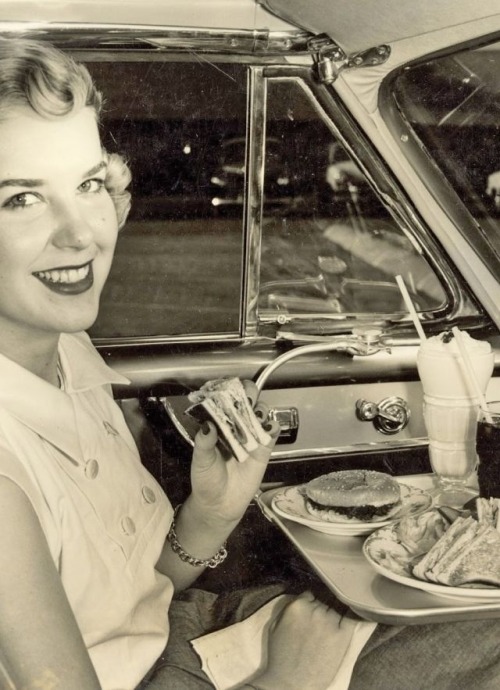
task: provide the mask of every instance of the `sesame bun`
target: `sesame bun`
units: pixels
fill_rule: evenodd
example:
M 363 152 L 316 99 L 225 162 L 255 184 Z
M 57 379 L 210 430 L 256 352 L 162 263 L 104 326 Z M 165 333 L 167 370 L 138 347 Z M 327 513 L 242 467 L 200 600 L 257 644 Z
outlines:
M 306 509 L 313 515 L 327 521 L 336 521 L 343 518 L 348 519 L 369 520 L 386 516 L 400 502 L 400 487 L 397 481 L 385 473 L 368 470 L 344 470 L 323 475 L 312 480 L 305 485 Z

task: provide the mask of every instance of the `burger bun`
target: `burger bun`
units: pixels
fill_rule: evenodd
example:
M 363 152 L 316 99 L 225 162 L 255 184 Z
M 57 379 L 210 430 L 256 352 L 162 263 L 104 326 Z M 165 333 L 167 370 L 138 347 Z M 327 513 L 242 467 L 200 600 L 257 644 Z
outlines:
M 304 487 L 305 502 L 307 511 L 312 515 L 322 520 L 332 522 L 357 520 L 366 522 L 379 520 L 390 517 L 401 506 L 401 492 L 399 483 L 387 473 L 370 470 L 343 470 L 319 476 L 307 483 Z

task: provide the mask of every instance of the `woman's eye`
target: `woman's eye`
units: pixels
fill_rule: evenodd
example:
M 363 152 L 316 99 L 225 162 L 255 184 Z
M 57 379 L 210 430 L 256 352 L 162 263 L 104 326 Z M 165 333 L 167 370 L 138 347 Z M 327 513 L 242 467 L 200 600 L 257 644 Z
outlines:
M 79 191 L 86 193 L 96 193 L 102 190 L 104 186 L 104 180 L 98 178 L 94 178 L 84 181 L 79 187 Z
M 34 205 L 40 201 L 39 197 L 35 194 L 31 192 L 23 192 L 13 196 L 8 199 L 3 203 L 3 207 L 10 208 L 23 208 Z

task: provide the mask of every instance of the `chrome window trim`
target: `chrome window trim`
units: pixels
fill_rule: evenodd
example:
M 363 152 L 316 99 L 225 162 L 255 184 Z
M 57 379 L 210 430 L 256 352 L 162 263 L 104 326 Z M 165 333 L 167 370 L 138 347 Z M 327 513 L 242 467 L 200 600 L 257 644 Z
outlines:
M 291 31 L 283 31 L 228 29 L 201 29 L 197 27 L 179 27 L 148 25 L 101 24 L 45 22 L 13 22 L 0 20 L 0 33 L 4 35 L 16 35 L 36 39 L 52 41 L 67 49 L 90 49 L 128 47 L 155 49 L 159 52 L 171 52 L 201 50 L 208 52 L 232 54 L 246 54 L 268 56 L 295 53 L 308 53 L 308 43 L 312 35 L 301 30 Z
M 267 98 L 267 81 L 263 75 L 263 69 L 259 67 L 251 67 L 249 85 L 248 134 L 246 208 L 245 218 L 246 232 L 246 241 L 243 276 L 244 281 L 242 309 L 241 314 L 244 321 L 241 325 L 241 332 L 244 337 L 250 338 L 257 335 L 258 316 L 257 309 L 260 281 L 264 177 Z
M 398 439 L 373 442 L 360 443 L 338 447 L 326 447 L 295 450 L 289 448 L 282 450 L 278 446 L 272 451 L 271 462 L 275 465 L 282 463 L 298 462 L 307 459 L 311 460 L 328 457 L 356 455 L 371 455 L 374 451 L 379 452 L 401 451 L 415 449 L 423 449 L 427 447 L 429 443 L 428 438 L 423 437 L 409 439 L 399 440 Z

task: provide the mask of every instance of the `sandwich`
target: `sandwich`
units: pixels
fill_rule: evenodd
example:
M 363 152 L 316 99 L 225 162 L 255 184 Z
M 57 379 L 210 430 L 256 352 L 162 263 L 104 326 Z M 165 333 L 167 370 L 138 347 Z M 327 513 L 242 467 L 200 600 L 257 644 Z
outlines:
M 484 498 L 480 498 L 476 499 L 476 506 L 477 518 L 479 522 L 489 524 L 493 526 L 498 530 L 500 530 L 500 499 L 492 497 L 488 499 Z
M 237 377 L 208 380 L 199 390 L 191 392 L 187 397 L 192 404 L 185 410 L 186 414 L 200 423 L 210 420 L 216 425 L 219 436 L 219 444 L 221 451 L 225 457 L 233 456 L 240 462 L 244 460 L 261 445 L 269 444 L 270 436 L 265 431 L 255 414 L 242 383 Z
M 457 518 L 445 533 L 413 568 L 413 575 L 420 579 L 454 587 L 469 586 L 500 586 L 500 532 L 497 528 L 498 520 L 499 504 L 497 500 L 478 499 L 476 503 L 478 520 L 471 516 Z
M 319 476 L 304 485 L 303 490 L 306 508 L 309 513 L 327 522 L 334 522 L 345 520 L 351 520 L 370 521 L 384 518 L 400 506 L 400 486 L 396 480 L 386 473 L 369 470 L 342 470 Z

